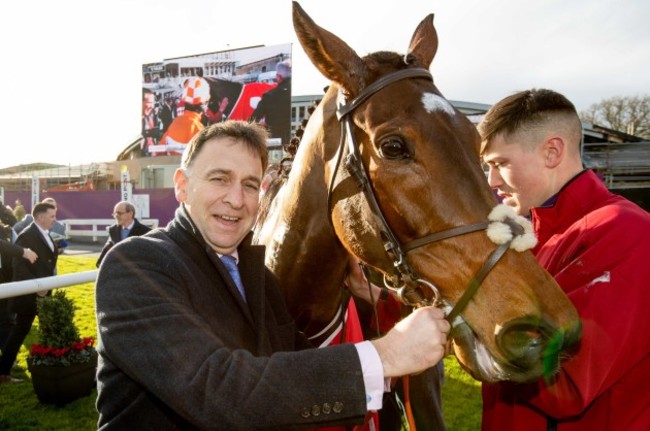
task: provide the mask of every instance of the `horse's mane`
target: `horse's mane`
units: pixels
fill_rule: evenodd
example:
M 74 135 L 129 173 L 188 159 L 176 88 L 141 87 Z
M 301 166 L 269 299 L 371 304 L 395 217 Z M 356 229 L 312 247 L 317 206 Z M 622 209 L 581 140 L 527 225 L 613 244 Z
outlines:
M 307 108 L 307 117 L 301 121 L 301 123 L 295 132 L 293 137 L 288 144 L 283 145 L 283 149 L 289 155 L 278 163 L 269 165 L 265 173 L 265 177 L 270 176 L 272 179 L 262 197 L 260 203 L 255 227 L 260 226 L 267 218 L 273 201 L 281 187 L 287 182 L 293 160 L 297 151 L 306 126 L 312 114 L 320 102 L 319 100 Z
M 264 223 L 267 217 L 274 199 L 282 185 L 287 182 L 287 177 L 283 175 L 279 175 L 279 164 L 272 164 L 267 170 L 267 174 L 270 174 L 274 176 L 266 191 L 264 193 L 260 202 L 256 223 L 256 227 Z

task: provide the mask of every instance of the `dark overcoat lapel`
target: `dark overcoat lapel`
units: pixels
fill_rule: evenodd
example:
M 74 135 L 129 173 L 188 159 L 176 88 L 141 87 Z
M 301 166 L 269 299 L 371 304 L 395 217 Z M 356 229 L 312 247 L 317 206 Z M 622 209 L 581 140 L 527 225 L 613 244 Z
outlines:
M 14 280 L 19 281 L 39 278 L 53 276 L 55 271 L 58 254 L 56 250 L 52 250 L 35 223 L 32 223 L 17 237 L 16 244 L 24 248 L 30 248 L 38 255 L 38 259 L 32 264 L 28 260 L 20 258 L 14 258 Z M 36 294 L 29 294 L 13 298 L 8 305 L 13 312 L 27 314 L 36 312 Z

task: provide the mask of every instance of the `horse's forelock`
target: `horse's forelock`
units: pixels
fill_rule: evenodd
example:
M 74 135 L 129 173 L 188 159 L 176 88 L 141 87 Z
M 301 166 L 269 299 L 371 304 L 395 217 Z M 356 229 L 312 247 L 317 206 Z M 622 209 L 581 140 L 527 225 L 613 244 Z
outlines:
M 384 51 L 380 51 L 371 53 L 362 58 L 366 65 L 369 71 L 378 73 L 381 72 L 399 70 L 407 68 L 409 66 L 405 63 L 403 55 L 394 52 Z

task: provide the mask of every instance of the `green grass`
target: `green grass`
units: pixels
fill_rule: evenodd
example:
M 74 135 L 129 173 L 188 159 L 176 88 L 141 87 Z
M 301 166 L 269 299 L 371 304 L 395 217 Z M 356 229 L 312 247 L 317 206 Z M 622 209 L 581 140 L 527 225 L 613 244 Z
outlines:
M 445 382 L 442 388 L 442 401 L 443 415 L 449 431 L 463 430 L 472 431 L 480 430 L 482 406 L 480 382 L 475 380 L 461 368 L 454 356 L 451 356 L 444 359 L 445 367 Z
M 26 380 L 20 384 L 0 385 L 0 430 L 22 431 L 27 430 L 47 431 L 52 430 L 68 430 L 72 431 L 95 430 L 98 416 L 94 406 L 96 391 L 90 396 L 76 401 L 61 408 L 39 403 L 32 388 L 26 365 L 26 359 L 29 346 L 38 340 L 38 318 L 18 355 L 18 366 L 12 371 L 12 375 Z M 445 358 L 446 379 L 442 392 L 444 415 L 449 431 L 472 431 L 480 429 L 481 402 L 480 395 L 480 385 L 462 370 L 455 358 Z M 94 309 L 94 283 L 88 283 L 66 289 L 66 295 L 74 301 L 77 308 L 75 319 L 82 337 L 96 337 L 96 325 Z M 95 258 L 73 257 L 65 256 L 60 257 L 58 265 L 59 274 L 73 273 L 95 269 Z
M 45 431 L 50 430 L 96 430 L 98 415 L 94 406 L 96 390 L 91 396 L 77 400 L 61 408 L 40 403 L 33 391 L 26 362 L 29 346 L 38 341 L 38 318 L 37 318 L 19 353 L 17 360 L 18 364 L 12 371 L 12 376 L 26 380 L 18 384 L 7 384 L 0 386 L 0 430 L 10 430 L 14 431 L 31 430 Z M 66 295 L 74 301 L 76 307 L 75 320 L 82 337 L 96 337 L 96 325 L 94 309 L 94 283 L 86 283 L 81 285 L 66 289 Z M 57 267 L 59 275 L 96 269 L 95 264 L 96 258 L 71 257 L 63 255 L 59 259 Z

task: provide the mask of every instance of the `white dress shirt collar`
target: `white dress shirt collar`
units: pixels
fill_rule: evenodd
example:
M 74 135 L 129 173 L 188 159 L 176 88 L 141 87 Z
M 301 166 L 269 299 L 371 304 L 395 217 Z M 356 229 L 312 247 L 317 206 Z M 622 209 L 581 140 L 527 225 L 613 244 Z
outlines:
M 238 252 L 239 251 L 235 250 L 229 255 L 235 258 L 235 261 L 238 265 L 239 261 Z M 220 259 L 223 255 L 224 254 L 217 253 L 216 253 Z

